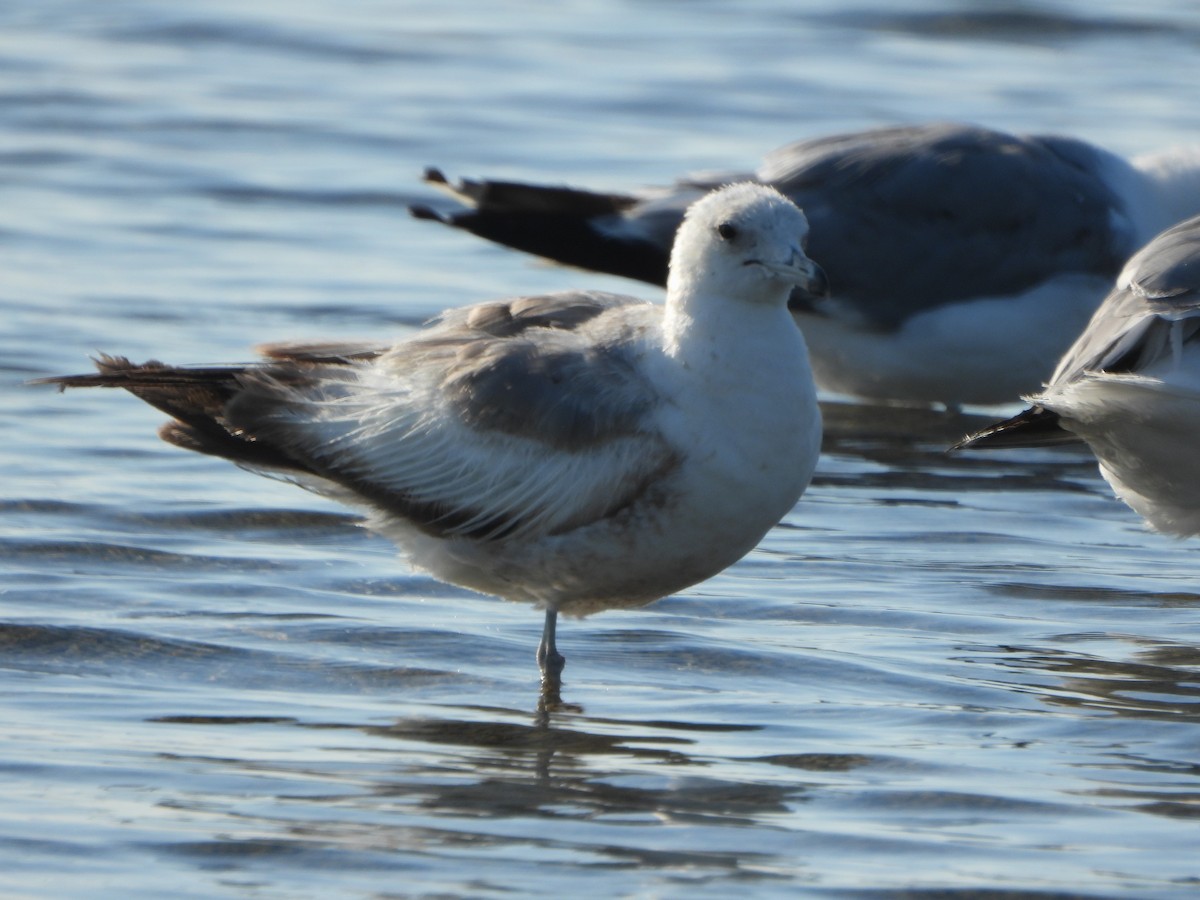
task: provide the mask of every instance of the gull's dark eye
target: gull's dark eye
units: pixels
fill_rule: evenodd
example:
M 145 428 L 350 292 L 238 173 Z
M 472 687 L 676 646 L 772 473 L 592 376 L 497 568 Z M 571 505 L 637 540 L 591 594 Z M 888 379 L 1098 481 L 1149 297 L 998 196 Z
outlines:
M 716 230 L 720 238 L 727 241 L 733 239 L 737 236 L 738 232 L 737 228 L 731 224 L 727 223 L 723 223 L 718 225 Z

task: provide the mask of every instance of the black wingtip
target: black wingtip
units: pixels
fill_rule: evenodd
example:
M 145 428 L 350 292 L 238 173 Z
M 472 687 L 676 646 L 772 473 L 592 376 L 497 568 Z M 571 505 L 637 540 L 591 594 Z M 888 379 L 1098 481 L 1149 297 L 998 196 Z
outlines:
M 55 386 L 61 394 L 68 388 L 106 386 L 122 386 L 113 380 L 131 369 L 139 368 L 123 357 L 112 356 L 108 354 L 101 353 L 92 359 L 99 371 L 90 373 L 40 377 L 24 382 L 29 386 L 39 386 L 48 385 Z M 153 361 L 145 364 L 149 367 L 162 367 L 161 363 Z
M 439 213 L 431 207 L 421 204 L 413 204 L 408 207 L 409 212 L 412 217 L 421 220 L 435 221 L 447 224 L 448 220 L 445 216 Z
M 967 436 L 949 448 L 950 452 L 967 449 L 1014 449 L 1044 447 L 1080 441 L 1079 437 L 1061 426 L 1059 414 L 1038 406 L 1033 406 L 1016 415 Z
M 423 173 L 422 180 L 426 183 L 444 185 L 448 185 L 449 181 L 441 170 L 435 167 L 426 167 Z
M 86 375 L 74 375 L 72 376 L 49 376 L 26 380 L 24 386 L 38 387 L 39 386 L 54 386 L 59 394 L 64 392 L 69 385 L 77 380 L 91 377 Z
M 425 204 L 413 204 L 408 207 L 411 217 L 421 220 L 436 221 L 445 224 L 449 223 L 447 217 Z M 425 168 L 422 177 L 424 183 L 446 188 L 450 187 L 449 181 L 440 169 L 431 166 Z

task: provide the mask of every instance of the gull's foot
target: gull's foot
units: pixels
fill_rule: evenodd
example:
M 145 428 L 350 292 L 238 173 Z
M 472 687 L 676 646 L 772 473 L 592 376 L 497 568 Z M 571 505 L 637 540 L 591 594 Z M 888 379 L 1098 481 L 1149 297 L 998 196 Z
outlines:
M 543 645 L 538 647 L 537 660 L 542 674 L 541 689 L 541 704 L 544 708 L 551 709 L 561 705 L 562 672 L 565 667 L 565 658 L 555 650 L 549 649 Z
M 538 704 L 538 710 L 540 714 L 560 711 L 564 706 L 561 696 L 561 687 L 562 683 L 560 679 L 543 677 Z
M 560 693 L 562 684 L 561 674 L 565 666 L 565 659 L 556 649 L 555 640 L 557 608 L 551 607 L 546 610 L 545 624 L 541 640 L 538 645 L 536 657 L 542 676 L 542 699 L 540 706 L 544 709 L 552 708 L 561 705 Z
M 584 710 L 582 706 L 578 704 L 564 702 L 558 694 L 548 695 L 543 692 L 538 701 L 535 723 L 542 726 L 550 725 L 552 714 L 568 714 L 577 715 L 582 714 Z
M 555 650 L 542 646 L 538 648 L 537 661 L 544 680 L 551 677 L 559 679 L 565 666 L 566 658 Z

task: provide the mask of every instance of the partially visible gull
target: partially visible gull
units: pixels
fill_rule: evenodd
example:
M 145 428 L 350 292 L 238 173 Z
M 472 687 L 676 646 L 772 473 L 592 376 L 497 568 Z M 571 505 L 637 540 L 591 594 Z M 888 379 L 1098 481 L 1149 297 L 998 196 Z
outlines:
M 1118 278 L 1114 288 L 1040 394 L 1027 398 L 1035 405 L 1013 418 L 992 426 L 966 439 L 959 447 L 1009 447 L 1032 446 L 1082 438 L 1098 458 L 1101 472 L 1118 496 L 1158 530 L 1180 536 L 1200 534 L 1200 216 L 1165 231 L 1133 257 Z
M 729 181 L 754 180 L 774 186 L 804 209 L 813 228 L 809 253 L 828 273 L 831 291 L 826 301 L 794 294 L 793 309 L 808 342 L 819 388 L 870 400 L 949 405 L 1003 403 L 1040 385 L 1098 305 L 1128 256 L 1159 231 L 1200 210 L 1200 148 L 1127 160 L 1079 140 L 1052 136 L 1020 136 L 959 124 L 929 124 L 844 134 L 793 143 L 769 154 L 757 171 L 695 175 L 667 187 L 616 194 L 497 181 L 464 181 L 452 186 L 438 169 L 427 170 L 426 179 L 473 208 L 448 213 L 417 205 L 413 213 L 564 264 L 663 284 L 671 240 L 685 207 L 704 192 Z
M 571 292 L 486 303 L 444 313 L 430 328 L 395 345 L 277 345 L 264 347 L 265 361 L 240 367 L 178 367 L 103 356 L 97 374 L 43 379 L 63 387 L 122 387 L 174 418 L 159 431 L 167 442 L 290 479 L 370 511 L 370 523 L 402 545 L 413 564 L 450 583 L 546 608 L 545 627 L 538 653 L 546 692 L 557 693 L 563 661 L 554 644 L 557 612 L 580 616 L 603 608 L 639 606 L 706 579 L 740 559 L 792 508 L 810 482 L 821 440 L 821 421 L 804 341 L 786 307 L 792 287 L 820 293 L 824 274 L 804 253 L 809 224 L 796 206 L 771 188 L 743 183 L 714 192 L 689 208 L 672 253 L 665 306 L 603 292 Z

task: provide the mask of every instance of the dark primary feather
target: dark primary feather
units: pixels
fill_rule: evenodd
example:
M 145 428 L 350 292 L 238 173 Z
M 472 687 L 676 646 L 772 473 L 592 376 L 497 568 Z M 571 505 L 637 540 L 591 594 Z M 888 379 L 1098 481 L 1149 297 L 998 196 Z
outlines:
M 160 427 L 159 434 L 163 440 L 192 451 L 218 456 L 240 464 L 302 474 L 317 474 L 301 461 L 293 458 L 272 445 L 258 441 L 253 435 L 231 427 L 228 418 L 228 405 L 243 389 L 242 379 L 250 366 L 170 366 L 155 360 L 136 365 L 126 358 L 103 354 L 96 359 L 97 373 L 38 379 L 35 383 L 53 384 L 61 388 L 94 387 L 122 388 L 174 419 Z M 284 376 L 295 381 L 298 373 Z
M 465 180 L 453 187 L 455 192 L 475 205 L 470 209 L 443 215 L 424 205 L 414 205 L 409 209 L 416 218 L 440 221 L 497 243 L 583 269 L 617 274 L 654 284 L 665 284 L 670 247 L 598 231 L 594 221 L 617 215 L 637 202 L 631 197 L 566 188 L 491 181 L 477 182 Z M 440 171 L 430 168 L 425 175 L 425 181 L 446 186 L 449 182 Z
M 1034 406 L 1006 420 L 999 422 L 966 437 L 951 447 L 950 450 L 971 449 L 1011 449 L 1043 447 L 1080 442 L 1081 438 L 1061 427 L 1058 414 L 1040 407 Z

